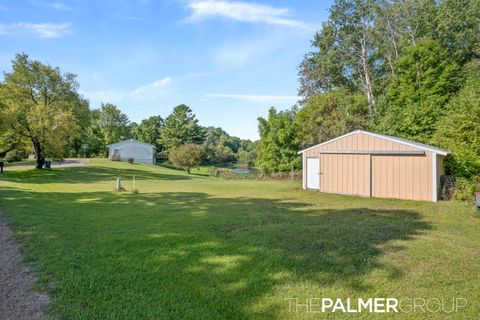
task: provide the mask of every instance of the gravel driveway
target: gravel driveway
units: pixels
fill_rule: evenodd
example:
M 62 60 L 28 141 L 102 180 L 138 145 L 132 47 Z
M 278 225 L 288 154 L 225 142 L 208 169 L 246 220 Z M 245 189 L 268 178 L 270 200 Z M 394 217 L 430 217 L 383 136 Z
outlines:
M 12 230 L 6 225 L 5 221 L 0 212 L 0 319 L 5 320 L 14 320 L 43 319 L 43 310 L 49 301 L 48 296 L 32 291 L 30 287 L 35 283 L 35 279 L 26 267 L 22 263 L 22 258 L 20 252 L 20 246 L 14 240 Z
M 89 159 L 81 158 L 69 158 L 71 159 L 66 159 L 62 162 L 52 162 L 51 164 L 51 168 L 56 168 L 75 167 L 79 167 L 87 165 L 89 163 Z M 35 166 L 33 165 L 20 165 L 16 166 L 10 166 L 4 167 L 4 171 L 30 170 L 35 168 Z

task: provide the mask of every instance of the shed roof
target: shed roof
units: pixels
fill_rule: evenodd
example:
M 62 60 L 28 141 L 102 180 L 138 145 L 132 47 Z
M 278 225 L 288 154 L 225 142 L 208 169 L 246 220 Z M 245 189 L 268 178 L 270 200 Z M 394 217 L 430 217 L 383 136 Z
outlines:
M 122 144 L 129 142 L 132 142 L 144 145 L 149 147 L 156 148 L 156 147 L 150 144 L 139 141 L 135 139 L 126 139 L 128 140 L 123 140 L 113 144 L 107 145 L 107 147 L 111 147 Z
M 356 130 L 346 134 L 324 142 L 305 149 L 298 152 L 298 153 L 302 153 L 309 150 L 316 148 L 341 139 L 354 134 L 365 134 L 369 135 L 383 139 L 399 143 L 405 145 L 417 148 L 421 150 L 428 151 L 442 155 L 446 156 L 449 152 L 449 151 L 436 147 L 409 140 L 402 138 L 381 134 L 371 132 L 363 130 Z

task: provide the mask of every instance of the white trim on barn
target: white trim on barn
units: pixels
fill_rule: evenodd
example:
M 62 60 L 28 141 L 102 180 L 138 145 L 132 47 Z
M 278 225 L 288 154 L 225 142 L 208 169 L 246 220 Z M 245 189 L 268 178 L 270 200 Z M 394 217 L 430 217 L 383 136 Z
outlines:
M 401 138 L 371 132 L 362 130 L 356 130 L 351 132 L 335 138 L 313 146 L 305 149 L 298 152 L 298 154 L 304 153 L 304 152 L 333 142 L 347 137 L 354 134 L 361 133 L 380 138 L 412 147 L 420 149 L 425 151 L 429 151 L 435 153 L 445 156 L 450 153 L 446 150 L 442 149 L 432 146 L 416 142 Z
M 307 189 L 306 182 L 306 170 L 302 170 L 302 181 L 303 189 Z M 303 154 L 302 159 L 302 168 L 306 168 L 306 158 Z
M 437 176 L 437 155 L 436 153 L 432 153 L 432 200 L 433 202 L 437 202 L 438 195 Z

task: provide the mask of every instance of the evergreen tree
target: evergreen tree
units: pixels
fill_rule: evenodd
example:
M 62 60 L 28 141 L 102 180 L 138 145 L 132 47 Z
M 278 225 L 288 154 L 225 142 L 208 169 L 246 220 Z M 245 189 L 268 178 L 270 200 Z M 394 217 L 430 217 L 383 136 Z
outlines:
M 167 150 L 175 149 L 181 145 L 188 143 L 198 144 L 202 144 L 205 139 L 205 130 L 198 123 L 198 121 L 190 108 L 183 104 L 175 107 L 173 111 L 166 119 L 164 128 L 161 134 L 160 140 Z

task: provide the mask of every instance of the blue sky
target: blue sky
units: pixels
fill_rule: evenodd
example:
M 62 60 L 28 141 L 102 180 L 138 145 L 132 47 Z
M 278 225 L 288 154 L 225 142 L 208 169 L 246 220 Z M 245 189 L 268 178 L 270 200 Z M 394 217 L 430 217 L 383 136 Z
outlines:
M 332 1 L 264 1 L 174 0 L 86 1 L 0 0 L 0 70 L 9 70 L 15 53 L 24 52 L 34 59 L 60 67 L 64 71 L 77 73 L 81 92 L 90 102 L 92 108 L 98 108 L 101 101 L 114 103 L 135 122 L 152 115 L 167 116 L 175 105 L 185 103 L 193 109 L 202 125 L 220 126 L 232 135 L 253 139 L 258 138 L 257 117 L 266 115 L 270 105 L 284 110 L 297 101 L 297 68 L 304 54 L 310 50 L 310 40 L 326 18 Z

